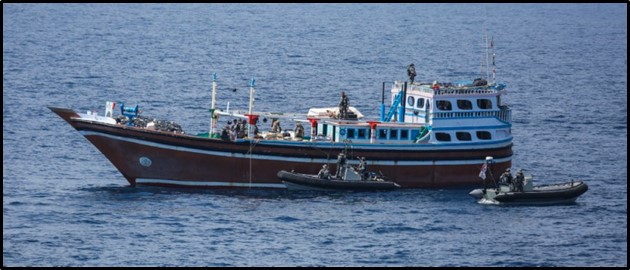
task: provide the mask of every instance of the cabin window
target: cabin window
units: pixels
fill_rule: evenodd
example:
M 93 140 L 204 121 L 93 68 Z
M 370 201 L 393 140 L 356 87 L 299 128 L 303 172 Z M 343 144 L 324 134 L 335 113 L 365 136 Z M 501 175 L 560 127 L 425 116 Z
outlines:
M 492 104 L 491 100 L 487 99 L 478 99 L 477 102 L 478 107 L 481 109 L 492 109 Z
M 456 132 L 456 136 L 459 141 L 471 141 L 471 134 L 468 132 Z
M 439 141 L 451 141 L 451 139 L 450 134 L 446 133 L 438 132 L 435 133 L 435 138 Z
M 354 138 L 355 136 L 355 129 L 349 128 L 347 130 L 347 138 Z
M 490 132 L 486 131 L 478 131 L 476 132 L 478 139 L 483 140 L 489 140 L 491 139 L 491 135 Z
M 390 135 L 389 139 L 394 140 L 398 139 L 398 130 L 392 129 L 390 131 Z
M 472 102 L 468 100 L 457 100 L 457 105 L 460 110 L 472 110 L 473 106 L 472 107 Z
M 408 135 L 409 134 L 408 130 L 400 130 L 400 139 L 403 140 L 407 140 L 409 138 Z
M 357 138 L 360 139 L 365 139 L 366 137 L 366 129 L 358 129 L 358 134 Z
M 387 131 L 384 129 L 379 129 L 378 132 L 378 138 L 381 139 L 386 139 L 387 137 Z
M 422 108 L 424 107 L 424 103 L 425 99 L 423 98 L 418 98 L 416 106 L 418 108 Z
M 451 102 L 449 101 L 443 100 L 439 100 L 437 101 L 436 102 L 436 107 L 440 110 L 448 111 L 452 110 Z
M 322 135 L 325 136 L 327 135 L 328 131 L 328 126 L 327 124 L 323 124 L 322 127 Z
M 407 99 L 407 104 L 405 105 L 412 107 L 413 107 L 415 102 L 415 98 L 413 96 L 409 96 Z

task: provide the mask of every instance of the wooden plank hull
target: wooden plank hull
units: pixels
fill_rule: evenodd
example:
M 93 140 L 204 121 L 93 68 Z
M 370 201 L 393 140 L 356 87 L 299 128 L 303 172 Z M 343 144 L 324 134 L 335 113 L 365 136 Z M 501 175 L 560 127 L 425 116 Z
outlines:
M 120 125 L 115 125 L 81 119 L 71 110 L 51 107 L 51 109 L 88 139 L 121 173 L 131 185 L 176 186 L 203 188 L 282 188 L 286 187 L 276 175 L 280 170 L 297 171 L 308 174 L 316 174 L 323 164 L 329 164 L 334 171 L 337 154 L 344 150 L 344 145 L 339 143 L 321 142 L 289 142 L 244 140 L 232 142 L 182 134 L 176 134 Z M 498 175 L 506 168 L 511 167 L 512 143 L 508 142 L 498 145 L 478 146 L 471 148 L 452 148 L 428 145 L 414 145 L 403 147 L 387 145 L 354 145 L 348 150 L 349 164 L 358 163 L 355 157 L 362 156 L 366 158 L 370 171 L 380 172 L 403 188 L 442 188 L 481 185 L 481 180 L 478 176 L 480 168 L 486 156 L 494 156 L 493 174 Z

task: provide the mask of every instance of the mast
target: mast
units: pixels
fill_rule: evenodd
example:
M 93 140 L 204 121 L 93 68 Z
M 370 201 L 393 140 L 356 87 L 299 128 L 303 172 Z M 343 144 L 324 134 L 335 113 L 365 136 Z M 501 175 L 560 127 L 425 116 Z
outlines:
M 491 40 L 492 56 L 492 74 L 493 84 L 496 84 L 496 78 L 495 61 L 495 51 L 494 47 L 493 36 Z
M 380 109 L 380 121 L 383 122 L 385 121 L 385 103 L 384 105 L 385 97 L 385 82 L 383 82 L 382 87 L 382 99 Z
M 480 75 L 483 79 L 483 73 L 484 75 L 483 68 L 483 63 L 484 59 L 483 58 L 485 58 L 485 65 L 486 63 L 485 74 L 485 79 L 489 81 L 489 73 L 488 75 L 489 68 L 488 57 L 489 59 L 488 45 L 487 24 L 487 6 L 484 6 L 484 12 L 485 14 L 483 24 L 483 30 L 484 34 L 482 38 L 485 49 L 485 57 L 483 56 L 480 65 Z
M 249 108 L 248 115 L 252 115 L 254 103 L 254 96 L 255 90 L 254 88 L 255 84 L 255 80 L 256 79 L 252 78 L 250 84 L 250 91 Z M 253 138 L 252 134 L 251 136 L 252 129 L 252 125 L 254 125 L 250 119 L 250 121 L 248 125 L 248 133 L 247 133 L 250 138 Z
M 489 55 L 488 50 L 488 29 L 487 27 L 483 27 L 485 28 L 484 31 L 485 38 L 484 47 L 486 47 L 486 80 L 488 80 L 490 76 L 488 76 L 488 69 L 490 69 L 489 65 L 488 64 L 488 59 Z M 485 25 L 485 20 L 484 23 Z
M 485 46 L 486 52 L 485 56 L 486 68 L 486 74 L 485 79 L 488 80 L 489 78 L 488 69 L 489 71 L 489 64 L 488 60 L 489 56 L 488 42 L 487 31 L 485 31 Z
M 217 78 L 217 74 L 213 73 L 212 89 L 211 100 L 211 106 L 210 111 L 209 109 L 211 115 L 210 120 L 210 127 L 208 136 L 210 139 L 215 132 L 216 130 L 215 113 L 214 115 L 215 110 L 216 96 Z

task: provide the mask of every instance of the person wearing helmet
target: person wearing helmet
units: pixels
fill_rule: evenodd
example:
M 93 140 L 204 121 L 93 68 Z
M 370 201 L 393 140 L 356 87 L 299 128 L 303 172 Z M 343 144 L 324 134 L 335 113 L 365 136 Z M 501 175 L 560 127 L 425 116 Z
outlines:
M 411 63 L 408 67 L 407 71 L 411 84 L 413 84 L 416 73 L 415 68 L 413 63 Z
M 282 132 L 282 128 L 281 128 L 279 119 L 275 118 L 273 118 L 272 121 L 272 131 L 270 132 L 276 133 L 280 133 Z
M 337 166 L 336 177 L 340 179 L 343 179 L 343 175 L 345 171 L 346 158 L 344 153 L 340 153 L 338 156 L 337 162 Z
M 327 164 L 324 164 L 318 173 L 318 177 L 321 179 L 330 179 L 330 173 Z
M 349 101 L 348 97 L 343 90 L 341 93 L 341 100 L 339 104 L 339 119 L 347 119 L 348 117 Z
M 361 176 L 362 180 L 366 180 L 368 176 L 367 169 L 367 165 L 365 159 L 365 157 L 359 157 L 359 161 L 360 161 L 359 165 L 357 166 L 357 170 Z
M 512 183 L 513 177 L 511 173 L 510 168 L 507 168 L 504 173 L 500 176 L 500 183 L 507 185 L 511 188 L 509 189 L 512 190 Z
M 304 136 L 304 129 L 301 123 L 299 122 L 297 122 L 294 131 L 294 137 L 298 140 L 302 140 Z
M 515 180 L 516 187 L 516 191 L 521 192 L 523 192 L 524 184 L 524 177 L 523 170 L 521 169 L 519 169 L 516 175 Z

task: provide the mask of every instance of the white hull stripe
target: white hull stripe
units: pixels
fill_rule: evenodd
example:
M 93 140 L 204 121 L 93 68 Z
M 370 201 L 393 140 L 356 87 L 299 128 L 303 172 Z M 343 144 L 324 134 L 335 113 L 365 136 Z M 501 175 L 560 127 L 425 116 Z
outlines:
M 316 158 L 309 158 L 287 157 L 269 155 L 251 154 L 236 153 L 219 151 L 204 150 L 180 146 L 174 146 L 147 141 L 91 131 L 79 131 L 83 136 L 100 136 L 122 141 L 158 148 L 171 150 L 175 151 L 197 153 L 207 155 L 246 159 L 259 160 L 269 160 L 304 163 L 330 163 L 332 159 Z M 399 166 L 418 166 L 422 165 L 426 166 L 437 165 L 471 165 L 476 164 L 480 165 L 484 163 L 484 159 L 478 160 L 448 160 L 426 161 L 409 161 L 367 160 L 368 165 Z M 504 158 L 495 158 L 494 162 L 505 162 L 511 160 L 511 156 Z M 358 164 L 358 161 L 348 160 L 349 164 Z M 336 156 L 331 158 L 335 160 Z
M 165 179 L 139 178 L 135 179 L 137 184 L 167 184 L 183 186 L 194 186 L 198 187 L 202 186 L 211 187 L 241 187 L 264 188 L 286 188 L 286 184 L 268 183 L 249 183 L 227 182 L 221 182 L 199 181 L 173 180 Z

